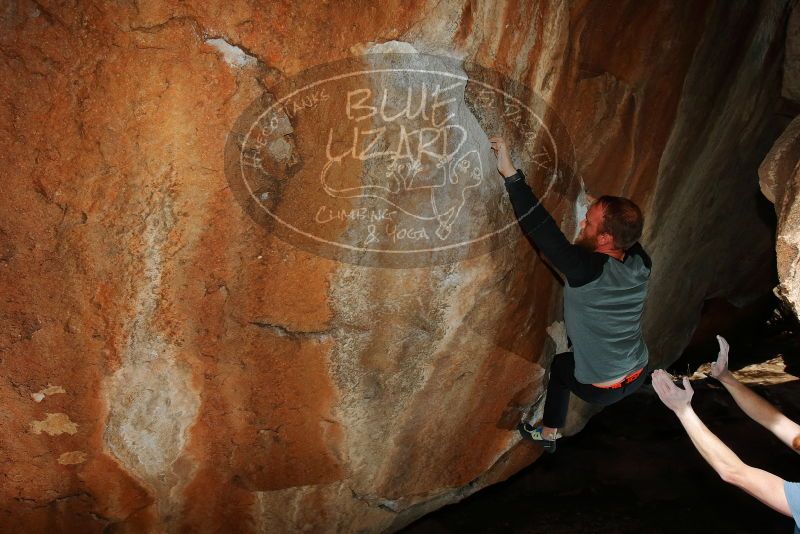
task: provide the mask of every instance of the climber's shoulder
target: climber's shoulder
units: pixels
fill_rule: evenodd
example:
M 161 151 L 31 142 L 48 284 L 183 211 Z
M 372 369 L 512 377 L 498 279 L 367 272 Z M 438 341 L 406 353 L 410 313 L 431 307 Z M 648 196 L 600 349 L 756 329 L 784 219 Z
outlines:
M 652 260 L 643 247 L 638 241 L 626 250 L 626 254 L 641 257 L 644 264 L 648 269 L 652 269 Z

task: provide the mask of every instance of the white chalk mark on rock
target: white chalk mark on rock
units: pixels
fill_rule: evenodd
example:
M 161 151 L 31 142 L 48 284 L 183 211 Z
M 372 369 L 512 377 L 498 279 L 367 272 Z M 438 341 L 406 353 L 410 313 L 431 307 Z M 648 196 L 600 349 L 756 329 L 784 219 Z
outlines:
M 556 321 L 546 328 L 547 333 L 555 343 L 556 347 L 556 355 L 567 351 L 568 347 L 568 340 L 564 322 L 560 321 Z
M 223 55 L 223 58 L 227 64 L 233 67 L 245 67 L 257 64 L 257 59 L 254 57 L 249 55 L 240 48 L 229 43 L 226 40 L 219 38 L 213 39 L 206 39 L 205 42 L 213 47 Z
M 577 238 L 580 232 L 580 223 L 584 219 L 589 207 L 589 198 L 584 189 L 582 188 L 575 202 L 575 225 L 574 238 Z
M 48 384 L 48 387 L 45 388 L 36 393 L 30 394 L 36 403 L 41 402 L 46 396 L 51 395 L 58 393 L 66 393 L 62 386 L 55 386 Z

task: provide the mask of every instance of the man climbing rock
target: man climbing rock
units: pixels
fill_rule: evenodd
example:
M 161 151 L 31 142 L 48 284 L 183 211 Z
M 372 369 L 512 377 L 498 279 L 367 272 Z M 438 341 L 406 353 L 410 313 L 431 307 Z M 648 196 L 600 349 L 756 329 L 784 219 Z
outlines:
M 489 142 L 497 158 L 497 170 L 504 176 L 511 203 L 524 234 L 531 238 L 541 253 L 565 278 L 564 295 L 564 320 L 572 350 L 555 355 L 551 367 L 541 427 L 536 427 L 524 421 L 517 427 L 523 437 L 539 443 L 549 452 L 555 452 L 558 431 L 565 423 L 570 391 L 588 403 L 607 406 L 633 393 L 645 382 L 649 354 L 641 332 L 641 321 L 651 268 L 651 260 L 638 242 L 644 225 L 641 210 L 629 199 L 605 195 L 592 201 L 575 242 L 571 244 L 528 185 L 522 172 L 513 165 L 507 145 L 502 137 L 492 137 Z

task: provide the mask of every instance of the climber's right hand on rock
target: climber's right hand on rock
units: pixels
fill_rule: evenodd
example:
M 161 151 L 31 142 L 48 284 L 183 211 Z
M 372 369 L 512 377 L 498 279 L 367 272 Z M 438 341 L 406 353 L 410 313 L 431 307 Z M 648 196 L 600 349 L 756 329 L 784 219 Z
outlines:
M 507 178 L 513 175 L 517 172 L 511 160 L 510 154 L 505 140 L 502 137 L 496 136 L 490 138 L 491 148 L 497 158 L 497 166 L 498 170 L 503 176 Z
M 731 374 L 728 368 L 729 352 L 729 345 L 725 339 L 722 336 L 716 335 L 720 348 L 716 362 L 712 363 L 710 374 L 716 379 L 721 380 Z

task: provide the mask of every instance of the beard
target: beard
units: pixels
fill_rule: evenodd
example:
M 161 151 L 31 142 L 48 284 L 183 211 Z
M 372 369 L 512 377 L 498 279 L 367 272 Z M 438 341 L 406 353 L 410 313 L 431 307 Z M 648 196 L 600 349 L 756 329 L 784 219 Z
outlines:
M 595 252 L 597 245 L 597 236 L 586 236 L 582 231 L 575 240 L 574 244 L 590 251 L 591 252 Z

